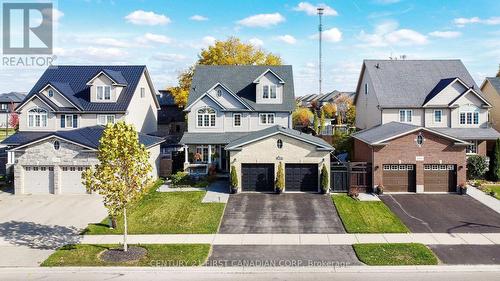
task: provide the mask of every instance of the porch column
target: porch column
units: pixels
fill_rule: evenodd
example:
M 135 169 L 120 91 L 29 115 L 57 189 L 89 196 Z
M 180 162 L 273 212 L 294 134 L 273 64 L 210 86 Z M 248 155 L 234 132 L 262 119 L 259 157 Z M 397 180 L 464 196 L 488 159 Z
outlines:
M 185 164 L 188 164 L 189 163 L 188 158 L 188 153 L 189 155 L 188 150 L 188 146 L 186 145 L 184 145 L 185 159 Z
M 209 144 L 208 147 L 208 164 L 211 164 L 212 162 L 212 155 L 211 157 L 212 153 L 212 145 Z

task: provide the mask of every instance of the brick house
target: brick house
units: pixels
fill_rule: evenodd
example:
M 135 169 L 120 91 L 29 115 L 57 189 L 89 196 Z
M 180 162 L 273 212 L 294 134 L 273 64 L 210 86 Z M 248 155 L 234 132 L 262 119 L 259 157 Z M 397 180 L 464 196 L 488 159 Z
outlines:
M 466 182 L 466 160 L 469 155 L 489 155 L 493 143 L 500 135 L 488 122 L 488 115 L 491 105 L 479 89 L 461 61 L 457 60 L 413 60 L 409 61 L 377 60 L 364 60 L 356 92 L 355 103 L 357 108 L 356 127 L 363 130 L 354 134 L 354 151 L 353 160 L 372 163 L 372 186 L 375 188 L 380 185 L 388 192 L 455 192 L 458 185 Z

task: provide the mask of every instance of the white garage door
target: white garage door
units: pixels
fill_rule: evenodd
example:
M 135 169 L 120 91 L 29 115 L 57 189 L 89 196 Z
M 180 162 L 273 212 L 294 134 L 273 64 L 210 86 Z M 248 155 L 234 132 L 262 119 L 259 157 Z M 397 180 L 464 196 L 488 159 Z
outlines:
M 78 166 L 61 166 L 61 184 L 60 182 L 61 189 L 61 193 L 66 194 L 82 194 L 86 193 L 86 189 L 83 184 L 81 176 L 82 172 L 86 169 L 86 167 Z
M 54 193 L 54 171 L 53 167 L 49 166 L 25 166 L 24 185 L 24 192 L 28 194 L 30 193 L 35 194 L 47 194 Z

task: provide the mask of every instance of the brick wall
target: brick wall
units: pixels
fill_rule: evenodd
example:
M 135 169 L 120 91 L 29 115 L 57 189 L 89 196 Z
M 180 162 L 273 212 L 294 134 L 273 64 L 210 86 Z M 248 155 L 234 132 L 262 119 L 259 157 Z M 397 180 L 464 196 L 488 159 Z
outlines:
M 359 162 L 365 162 L 372 163 L 372 147 L 365 143 L 357 139 L 354 139 L 354 153 L 352 161 Z

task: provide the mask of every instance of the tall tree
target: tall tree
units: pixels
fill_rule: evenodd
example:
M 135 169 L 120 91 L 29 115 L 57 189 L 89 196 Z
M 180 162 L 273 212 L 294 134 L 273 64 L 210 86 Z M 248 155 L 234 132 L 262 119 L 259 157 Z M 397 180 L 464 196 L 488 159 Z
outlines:
M 128 250 L 127 237 L 127 208 L 129 204 L 140 199 L 146 191 L 147 187 L 152 184 L 152 179 L 149 175 L 153 168 L 149 162 L 149 153 L 143 144 L 139 143 L 138 133 L 132 125 L 128 125 L 121 121 L 115 124 L 108 124 L 101 137 L 97 157 L 100 163 L 95 166 L 88 169 L 82 174 L 83 181 L 88 191 L 92 191 L 102 195 L 104 204 L 111 216 L 115 217 L 123 214 L 124 235 L 123 239 L 124 251 Z
M 320 133 L 324 130 L 325 126 L 325 113 L 321 108 L 320 112 L 319 127 L 319 133 Z
M 336 104 L 330 103 L 326 103 L 328 104 L 323 105 L 321 109 L 325 112 L 325 116 L 328 118 L 334 118 L 337 111 L 337 107 Z
M 272 53 L 268 53 L 257 47 L 251 44 L 244 43 L 239 39 L 235 37 L 230 37 L 224 41 L 217 40 L 214 44 L 202 50 L 198 57 L 198 61 L 194 64 L 209 65 L 282 65 L 282 58 Z M 178 77 L 179 86 L 168 88 L 168 89 L 172 94 L 177 105 L 182 107 L 186 105 L 193 75 L 194 75 L 194 66 L 192 66 L 181 73 Z
M 491 162 L 490 172 L 491 178 L 494 181 L 498 181 L 500 178 L 500 139 L 497 139 L 495 145 L 494 153 L 493 158 Z
M 299 107 L 292 113 L 292 117 L 293 125 L 296 126 L 308 127 L 311 123 L 311 119 L 313 118 L 313 113 L 307 108 Z
M 313 129 L 317 135 L 318 133 L 319 135 L 319 119 L 316 111 L 315 110 L 313 117 Z

